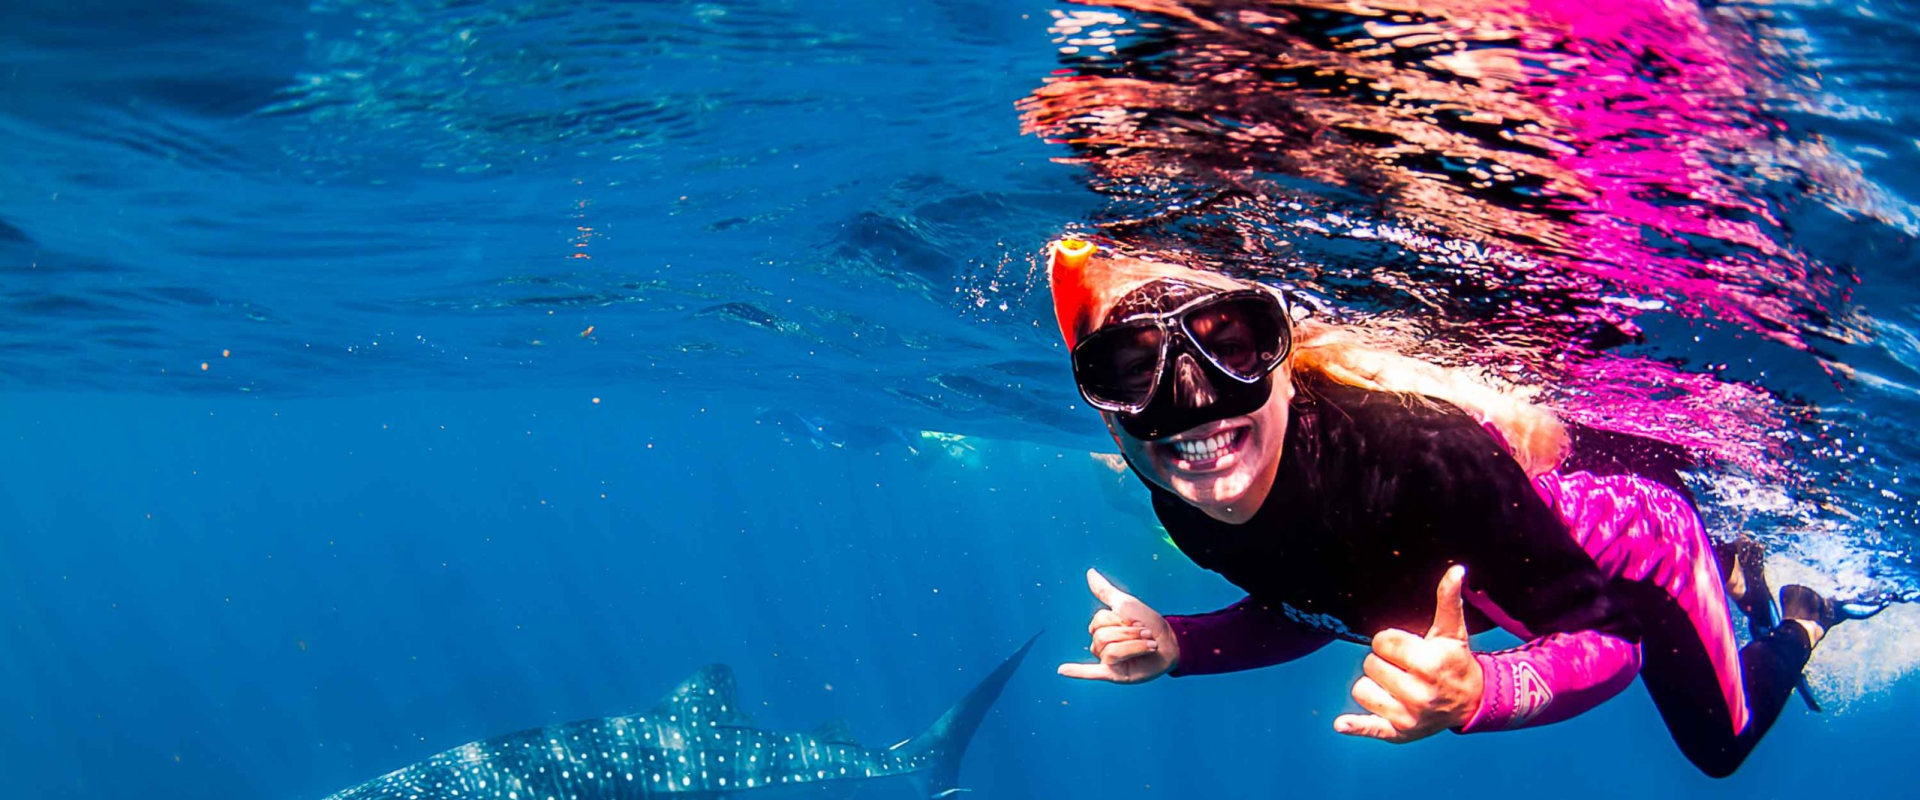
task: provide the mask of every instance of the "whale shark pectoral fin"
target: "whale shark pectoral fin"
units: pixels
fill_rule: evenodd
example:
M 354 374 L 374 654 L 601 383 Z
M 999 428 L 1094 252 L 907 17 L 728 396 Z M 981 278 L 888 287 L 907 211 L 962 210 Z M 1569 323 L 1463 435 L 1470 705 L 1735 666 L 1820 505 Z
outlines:
M 702 668 L 686 679 L 649 711 L 652 716 L 674 718 L 679 722 L 697 726 L 704 724 L 720 727 L 751 727 L 753 720 L 739 707 L 735 678 L 730 668 L 722 664 L 713 664 Z
M 917 793 L 931 800 L 948 800 L 974 791 L 968 788 L 952 787 L 936 790 L 926 775 L 922 774 L 909 775 L 909 781 L 917 788 Z

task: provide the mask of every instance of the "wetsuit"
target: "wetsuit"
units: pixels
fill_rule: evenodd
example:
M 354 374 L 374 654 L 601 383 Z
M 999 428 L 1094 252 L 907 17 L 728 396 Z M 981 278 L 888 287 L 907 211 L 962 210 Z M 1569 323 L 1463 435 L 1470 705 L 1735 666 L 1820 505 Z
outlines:
M 1468 627 L 1476 633 L 1497 626 L 1527 641 L 1514 649 L 1476 655 L 1486 678 L 1480 709 L 1461 732 L 1504 730 L 1553 723 L 1576 715 L 1615 695 L 1640 674 L 1682 752 L 1701 770 L 1718 778 L 1734 771 L 1774 721 L 1811 653 L 1806 631 L 1790 621 L 1736 652 L 1724 586 L 1698 516 L 1686 496 L 1652 477 L 1566 468 L 1531 481 L 1495 432 L 1444 401 L 1420 401 L 1308 379 L 1298 385 L 1275 485 L 1259 512 L 1243 525 L 1222 523 L 1151 483 L 1155 511 L 1178 547 L 1200 566 L 1218 572 L 1247 592 L 1247 598 L 1215 613 L 1167 617 L 1181 647 L 1176 676 L 1246 670 L 1298 658 L 1337 638 L 1360 642 L 1388 627 L 1423 633 L 1433 618 L 1434 587 L 1450 564 L 1465 564 Z

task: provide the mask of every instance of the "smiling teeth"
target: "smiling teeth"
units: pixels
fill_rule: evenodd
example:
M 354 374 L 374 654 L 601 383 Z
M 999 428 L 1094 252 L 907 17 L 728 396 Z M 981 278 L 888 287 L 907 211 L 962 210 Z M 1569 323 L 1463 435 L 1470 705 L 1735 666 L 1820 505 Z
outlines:
M 1228 445 L 1233 441 L 1234 435 L 1233 431 L 1224 431 L 1203 439 L 1190 441 L 1175 441 L 1173 445 L 1182 458 L 1188 461 L 1206 461 L 1218 458 L 1226 454 Z

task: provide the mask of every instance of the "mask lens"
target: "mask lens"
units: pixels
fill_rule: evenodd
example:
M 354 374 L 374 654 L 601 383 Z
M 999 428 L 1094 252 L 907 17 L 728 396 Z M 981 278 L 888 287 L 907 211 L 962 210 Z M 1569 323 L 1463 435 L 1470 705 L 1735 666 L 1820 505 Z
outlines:
M 1261 377 L 1284 357 L 1290 337 L 1279 303 L 1267 295 L 1243 295 L 1224 299 L 1192 310 L 1185 319 L 1186 330 L 1198 348 L 1220 369 L 1243 381 L 1252 381 Z
M 1145 404 L 1152 392 L 1159 371 L 1164 335 L 1157 325 L 1109 327 L 1091 334 L 1073 350 L 1074 374 L 1089 400 L 1121 407 L 1136 408 Z

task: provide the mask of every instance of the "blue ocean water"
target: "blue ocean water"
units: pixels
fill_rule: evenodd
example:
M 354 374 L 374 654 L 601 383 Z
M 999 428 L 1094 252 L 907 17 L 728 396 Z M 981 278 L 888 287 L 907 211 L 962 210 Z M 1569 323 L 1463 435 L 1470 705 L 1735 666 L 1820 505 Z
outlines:
M 0 9 L 0 494 L 0 766 L 8 797 L 319 797 L 464 742 L 547 723 L 641 711 L 702 663 L 731 663 L 753 715 L 782 729 L 846 718 L 863 741 L 882 745 L 915 733 L 1036 630 L 1048 631 L 972 745 L 962 777 L 980 796 L 1324 796 L 1351 792 L 1772 797 L 1913 795 L 1920 766 L 1904 756 L 1920 698 L 1910 617 L 1840 651 L 1834 672 L 1878 677 L 1820 716 L 1793 707 L 1733 780 L 1709 782 L 1680 757 L 1639 689 L 1571 722 L 1533 731 L 1385 746 L 1332 734 L 1361 654 L 1335 647 L 1284 669 L 1129 687 L 1070 683 L 1050 667 L 1084 653 L 1085 567 L 1097 566 L 1164 611 L 1216 608 L 1237 595 L 1163 542 L 1136 487 L 1090 455 L 1111 445 L 1074 395 L 1035 271 L 1039 246 L 1108 205 L 1061 148 L 1023 133 L 1014 105 L 1061 66 L 1054 4 L 977 2 L 842 3 L 10 2 Z M 1877 336 L 1814 359 L 1764 351 L 1736 377 L 1827 408 L 1809 424 L 1850 424 L 1860 452 L 1841 472 L 1900 477 L 1914 399 L 1913 235 L 1898 220 L 1920 177 L 1907 6 L 1810 4 L 1776 8 L 1774 36 L 1810 51 L 1834 106 L 1801 118 L 1875 187 L 1880 217 L 1795 231 L 1857 288 L 1840 312 Z M 1795 541 L 1809 555 L 1837 541 L 1874 557 L 1882 583 L 1912 582 L 1910 532 L 1840 526 Z M 1727 362 L 1731 340 L 1673 321 L 1651 344 L 1661 357 Z

